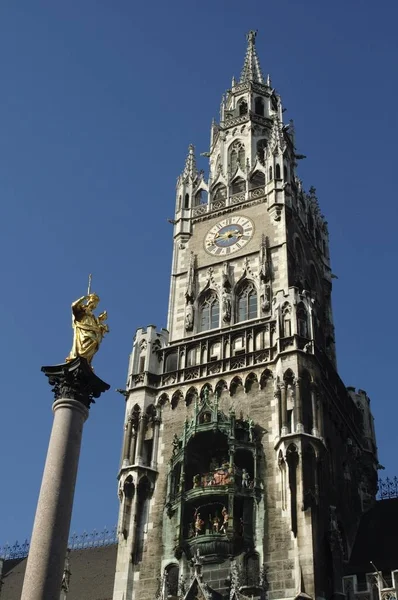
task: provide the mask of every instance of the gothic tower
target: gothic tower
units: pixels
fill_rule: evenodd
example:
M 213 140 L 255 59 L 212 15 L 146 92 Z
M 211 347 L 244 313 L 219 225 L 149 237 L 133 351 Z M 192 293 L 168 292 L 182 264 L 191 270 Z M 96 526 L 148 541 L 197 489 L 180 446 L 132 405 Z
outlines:
M 167 331 L 150 326 L 136 332 L 128 373 L 123 454 L 119 475 L 120 513 L 118 527 L 119 542 L 114 600 L 280 598 L 329 598 L 342 594 L 343 567 L 352 547 L 361 515 L 375 498 L 377 458 L 373 421 L 366 392 L 346 388 L 337 374 L 331 301 L 332 282 L 327 225 L 320 211 L 314 188 L 305 191 L 295 169 L 301 156 L 296 152 L 293 123 L 284 124 L 281 98 L 261 70 L 255 46 L 255 32 L 250 32 L 241 76 L 221 100 L 220 122 L 211 124 L 208 178 L 197 170 L 193 145 L 189 149 L 185 167 L 177 182 L 173 254 Z

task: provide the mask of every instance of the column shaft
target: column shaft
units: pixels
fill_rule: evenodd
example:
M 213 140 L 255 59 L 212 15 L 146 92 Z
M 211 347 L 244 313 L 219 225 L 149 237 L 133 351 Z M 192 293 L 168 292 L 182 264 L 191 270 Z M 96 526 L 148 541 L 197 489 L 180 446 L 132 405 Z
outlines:
M 297 378 L 295 388 L 295 395 L 296 417 L 296 432 L 301 433 L 304 431 L 303 422 L 302 399 L 301 394 L 300 383 L 300 379 Z
M 286 435 L 288 433 L 287 410 L 287 405 L 286 386 L 283 382 L 280 386 L 281 411 L 282 431 L 282 435 Z
M 21 600 L 60 600 L 61 585 L 68 539 L 83 428 L 84 423 L 88 416 L 88 409 L 76 400 L 60 398 L 53 404 L 54 418 L 35 519 L 21 598 Z
M 159 437 L 160 421 L 159 417 L 155 417 L 154 419 L 153 428 L 153 442 L 152 451 L 151 464 L 151 468 L 156 469 L 157 469 L 157 461 L 158 447 Z
M 142 456 L 143 444 L 145 435 L 147 419 L 147 414 L 142 414 L 139 421 L 136 448 L 136 453 L 135 462 L 138 464 L 142 464 Z
M 123 445 L 123 464 L 129 464 L 130 445 L 131 441 L 132 425 L 132 421 L 131 417 L 129 417 L 126 426 L 125 431 L 125 435 Z
M 318 409 L 317 404 L 316 389 L 314 385 L 312 385 L 311 388 L 311 397 L 312 415 L 313 423 L 312 430 L 311 434 L 318 437 L 319 436 L 318 417 Z
M 137 431 L 133 428 L 131 435 L 129 453 L 129 463 L 130 465 L 134 465 L 135 463 L 136 449 Z

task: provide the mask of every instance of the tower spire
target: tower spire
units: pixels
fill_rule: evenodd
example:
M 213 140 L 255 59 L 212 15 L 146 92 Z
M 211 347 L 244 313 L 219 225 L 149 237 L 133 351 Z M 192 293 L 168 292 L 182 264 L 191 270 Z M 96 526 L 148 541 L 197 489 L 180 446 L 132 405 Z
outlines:
M 242 83 L 250 81 L 260 83 L 264 83 L 264 78 L 261 71 L 260 65 L 255 46 L 255 39 L 258 31 L 250 30 L 247 35 L 248 44 L 246 52 L 245 59 L 240 79 L 240 83 Z

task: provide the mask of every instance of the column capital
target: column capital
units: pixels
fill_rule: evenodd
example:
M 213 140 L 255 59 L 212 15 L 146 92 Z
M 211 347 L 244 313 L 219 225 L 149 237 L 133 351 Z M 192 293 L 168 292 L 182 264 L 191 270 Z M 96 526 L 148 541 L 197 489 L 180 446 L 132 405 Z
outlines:
M 91 403 L 95 402 L 94 398 L 99 398 L 102 393 L 108 390 L 111 387 L 97 376 L 96 376 L 86 359 L 78 357 L 73 360 L 64 364 L 49 366 L 44 366 L 40 369 L 46 376 L 54 394 L 54 403 L 62 398 L 76 400 L 89 409 Z

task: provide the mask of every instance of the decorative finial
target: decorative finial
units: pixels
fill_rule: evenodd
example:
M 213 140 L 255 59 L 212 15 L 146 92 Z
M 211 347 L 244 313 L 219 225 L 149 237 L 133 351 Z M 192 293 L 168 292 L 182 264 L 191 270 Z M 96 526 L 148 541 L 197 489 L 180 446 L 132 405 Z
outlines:
M 184 172 L 183 170 L 182 177 L 183 181 L 194 180 L 197 178 L 198 174 L 197 167 L 196 168 L 195 148 L 193 144 L 190 144 L 188 150 L 188 155 L 185 162 Z
M 250 30 L 246 35 L 247 40 L 249 43 L 250 44 L 254 45 L 255 43 L 255 39 L 257 35 L 258 30 Z
M 88 283 L 88 289 L 87 294 L 72 303 L 72 325 L 74 334 L 72 348 L 65 362 L 70 362 L 79 356 L 86 359 L 90 364 L 102 341 L 105 334 L 109 332 L 109 327 L 105 322 L 107 319 L 107 312 L 103 311 L 98 317 L 93 313 L 100 301 L 99 295 L 91 292 L 92 275 L 90 273 Z

